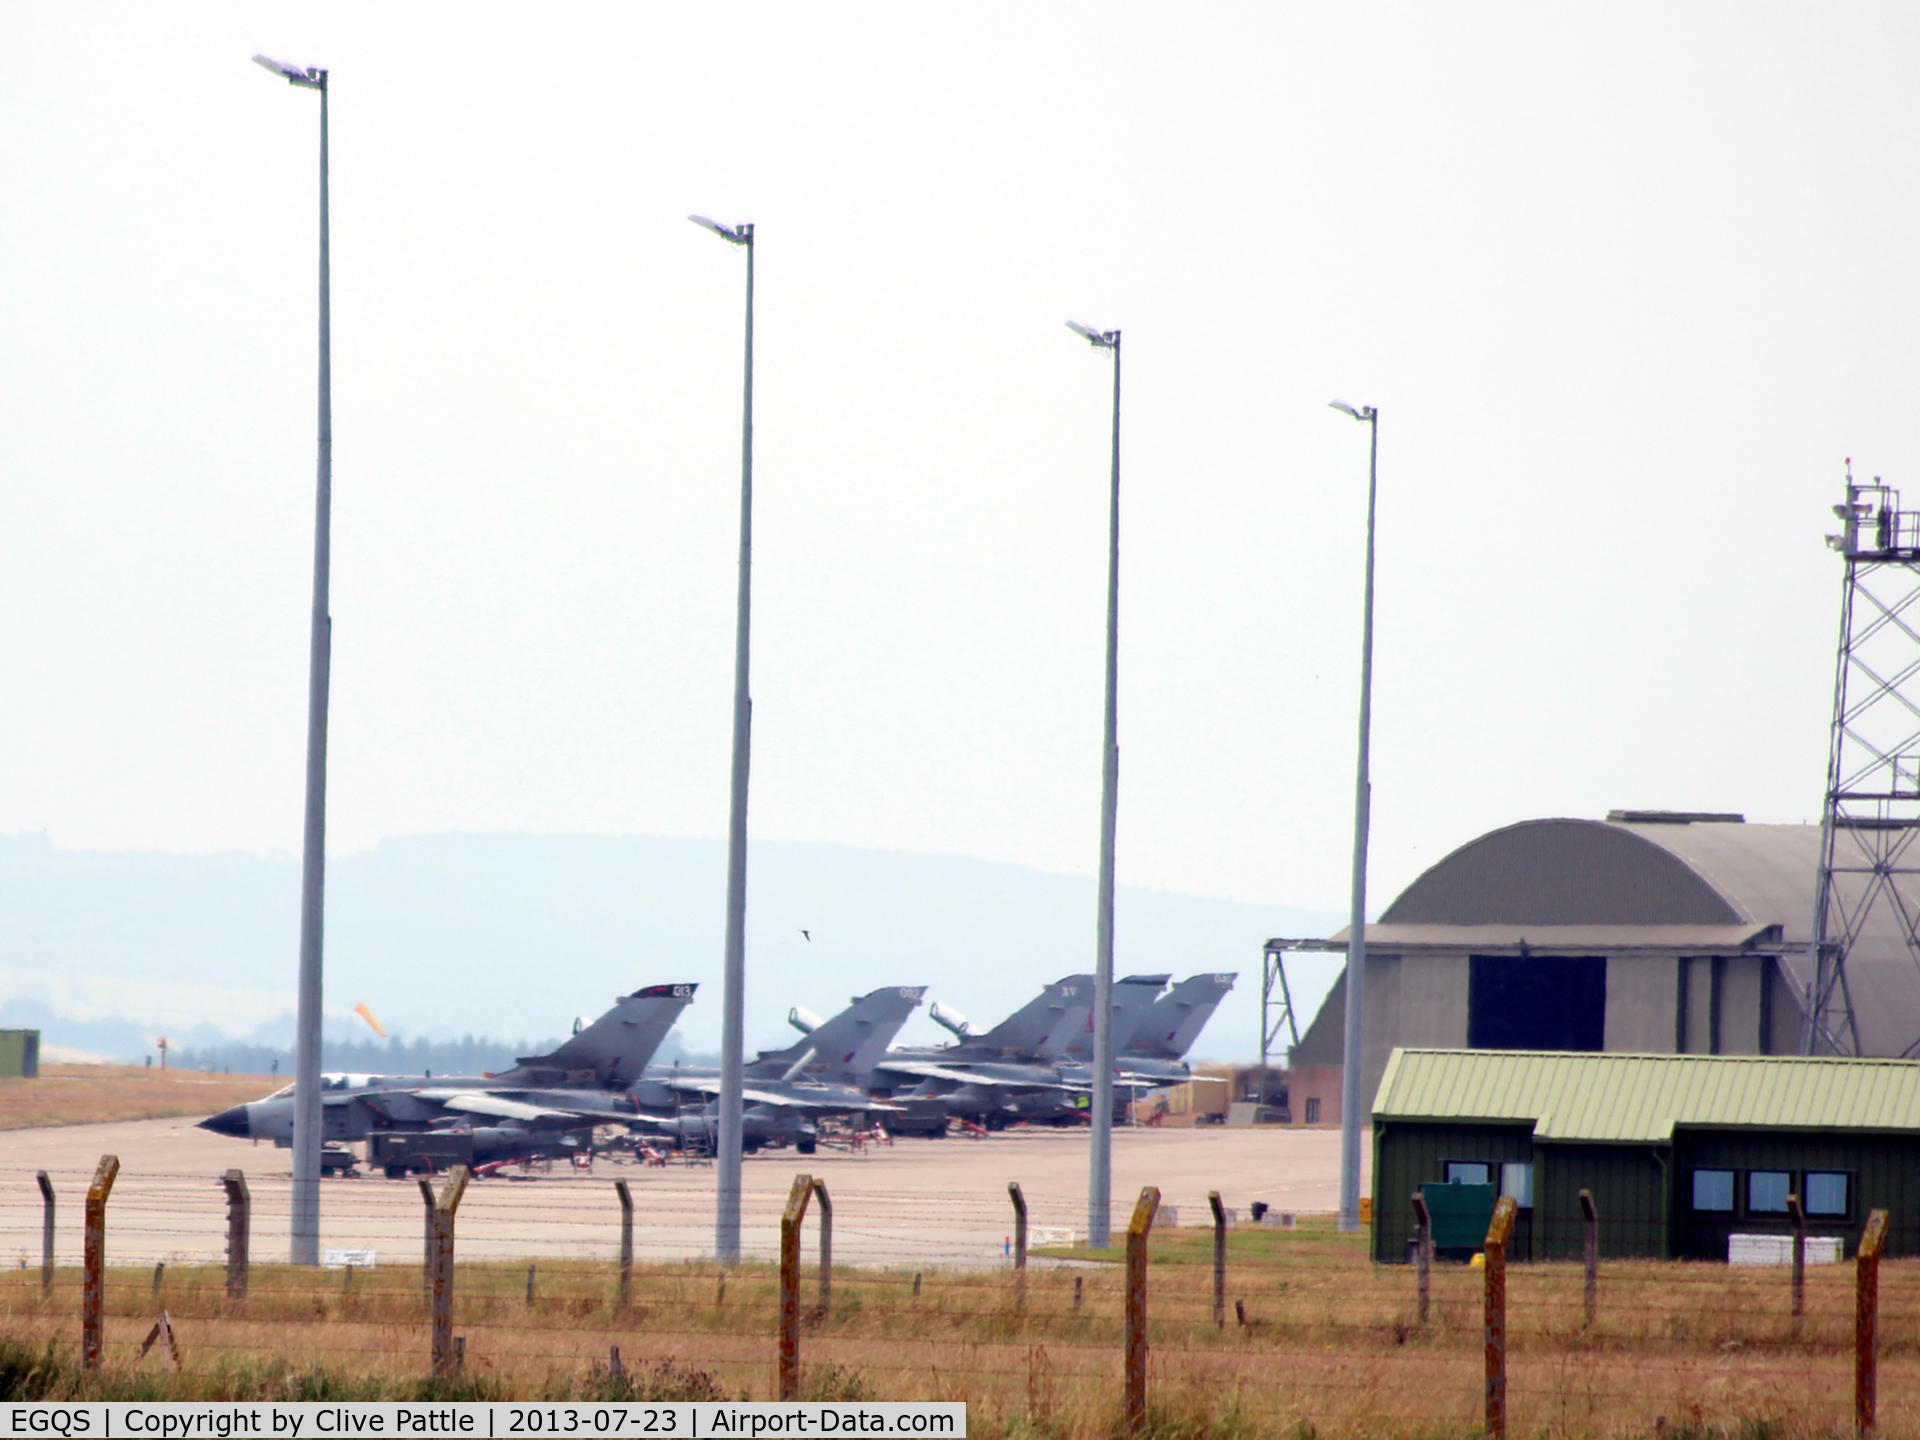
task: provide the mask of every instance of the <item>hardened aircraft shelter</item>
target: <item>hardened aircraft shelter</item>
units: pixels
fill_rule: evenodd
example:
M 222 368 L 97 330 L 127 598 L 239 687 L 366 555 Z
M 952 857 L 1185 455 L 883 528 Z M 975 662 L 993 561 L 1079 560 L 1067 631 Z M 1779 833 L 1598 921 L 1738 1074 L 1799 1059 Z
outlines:
M 1780 1057 L 1799 1053 L 1821 840 L 1819 826 L 1747 824 L 1738 815 L 1616 810 L 1605 821 L 1559 818 L 1527 821 L 1490 832 L 1460 847 L 1413 881 L 1367 930 L 1364 1086 L 1371 1100 L 1395 1047 Z M 1847 962 L 1846 976 L 1862 1056 L 1902 1057 L 1920 1043 L 1920 977 L 1893 906 L 1881 905 L 1866 915 Z M 1338 1115 L 1345 997 L 1341 982 L 1292 1052 L 1292 1114 L 1297 1118 Z M 1920 914 L 1920 897 L 1901 894 L 1910 912 Z M 1345 931 L 1324 944 L 1344 949 Z

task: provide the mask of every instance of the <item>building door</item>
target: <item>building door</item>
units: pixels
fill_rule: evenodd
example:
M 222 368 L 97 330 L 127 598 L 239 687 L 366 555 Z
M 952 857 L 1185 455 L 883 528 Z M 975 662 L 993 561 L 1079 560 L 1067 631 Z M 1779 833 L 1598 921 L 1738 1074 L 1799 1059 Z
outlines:
M 1470 956 L 1468 1041 L 1470 1048 L 1566 1051 L 1600 1051 L 1605 1047 L 1606 957 Z

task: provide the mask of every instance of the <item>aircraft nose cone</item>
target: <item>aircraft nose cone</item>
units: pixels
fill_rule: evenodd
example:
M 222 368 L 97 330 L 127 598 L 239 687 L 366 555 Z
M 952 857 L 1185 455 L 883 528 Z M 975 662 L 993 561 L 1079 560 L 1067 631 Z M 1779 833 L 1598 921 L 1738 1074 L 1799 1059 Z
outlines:
M 198 1127 L 223 1135 L 238 1138 L 247 1138 L 250 1132 L 249 1120 L 246 1105 L 237 1105 L 199 1122 Z

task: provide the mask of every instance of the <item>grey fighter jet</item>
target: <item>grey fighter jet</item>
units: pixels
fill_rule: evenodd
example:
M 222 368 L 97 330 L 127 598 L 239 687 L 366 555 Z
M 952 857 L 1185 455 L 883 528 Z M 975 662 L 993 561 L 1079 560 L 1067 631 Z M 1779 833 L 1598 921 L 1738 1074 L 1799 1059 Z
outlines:
M 329 1142 L 360 1141 L 397 1133 L 471 1136 L 473 1164 L 554 1154 L 586 1147 L 595 1125 L 632 1122 L 638 1112 L 629 1091 L 694 995 L 693 983 L 649 986 L 617 1000 L 613 1008 L 548 1054 L 518 1058 L 514 1068 L 496 1075 L 476 1077 L 392 1076 L 332 1073 L 322 1076 L 323 1138 Z M 261 1101 L 239 1105 L 199 1123 L 202 1128 L 230 1136 L 292 1144 L 294 1087 L 288 1086 Z
M 931 1014 L 958 1037 L 955 1045 L 932 1050 L 891 1052 L 875 1079 L 895 1083 L 887 1095 L 900 1111 L 889 1123 L 911 1133 L 942 1134 L 951 1115 L 995 1129 L 1017 1120 L 1072 1124 L 1084 1120 L 1091 1093 L 1092 977 L 1078 974 L 1057 982 L 1000 1027 L 977 1036 L 963 1017 L 936 1003 Z M 1168 975 L 1134 975 L 1115 982 L 1111 1003 L 1116 1086 L 1132 1094 L 1185 1080 L 1190 1072 L 1182 1058 L 1233 983 L 1234 975 L 1194 975 L 1163 995 Z M 1040 1041 L 1023 1055 L 1019 1043 L 1032 1040 L 1043 1015 L 1056 1017 Z
M 845 1011 L 825 1022 L 796 1007 L 788 1017 L 803 1038 L 787 1048 L 763 1051 L 744 1065 L 743 1147 L 751 1151 L 771 1142 L 788 1141 L 802 1154 L 814 1153 L 818 1118 L 867 1114 L 888 1107 L 874 1098 L 865 1084 L 896 1034 L 924 996 L 926 987 L 882 987 L 854 1000 Z M 719 1071 L 676 1066 L 652 1066 L 628 1094 L 647 1117 L 634 1125 L 686 1146 L 712 1149 L 717 1138 Z
M 957 1044 L 941 1048 L 892 1051 L 878 1067 L 878 1083 L 892 1083 L 891 1100 L 902 1109 L 897 1128 L 910 1133 L 943 1134 L 949 1117 L 955 1116 L 997 1129 L 1018 1118 L 1073 1123 L 1077 1120 L 1076 1097 L 1091 1090 L 1084 1061 L 1075 1057 L 1076 1046 L 1090 1040 L 1094 977 L 1082 973 L 1053 983 L 1035 1000 L 990 1031 L 977 1035 L 963 1016 L 937 1005 L 932 1016 L 957 1036 Z M 1112 998 L 1116 1043 L 1139 1023 L 1166 983 L 1166 976 L 1131 976 L 1115 984 Z
M 1181 1083 L 1191 1077 L 1191 1070 L 1184 1058 L 1238 977 L 1232 973 L 1202 973 L 1186 978 L 1154 1002 L 1124 1047 L 1118 1047 L 1121 1073 L 1136 1081 L 1150 1081 L 1156 1086 Z

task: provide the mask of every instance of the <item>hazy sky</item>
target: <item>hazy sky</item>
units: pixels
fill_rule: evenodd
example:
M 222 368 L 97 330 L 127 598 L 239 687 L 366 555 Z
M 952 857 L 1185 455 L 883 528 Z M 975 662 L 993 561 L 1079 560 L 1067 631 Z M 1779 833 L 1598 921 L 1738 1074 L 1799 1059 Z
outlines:
M 1119 871 L 1127 882 L 1268 902 L 1341 906 L 1349 845 L 1367 434 L 1326 406 L 1333 395 L 1382 407 L 1373 887 L 1376 909 L 1444 851 L 1501 822 L 1625 806 L 1733 809 L 1767 821 L 1817 817 L 1840 572 L 1822 543 L 1847 457 L 1920 495 L 1917 14 L 1910 6 L 1624 5 L 120 5 L 6 1 L 0 119 L 0 831 L 48 830 L 63 848 L 295 850 L 299 838 L 311 549 L 318 100 L 247 63 L 254 50 L 332 67 L 336 446 L 331 848 L 448 830 L 718 835 L 725 829 L 737 491 L 742 255 L 685 222 L 689 210 L 760 225 L 754 834 L 952 852 L 1086 873 L 1096 865 L 1109 367 L 1061 324 L 1074 317 L 1126 332 Z

